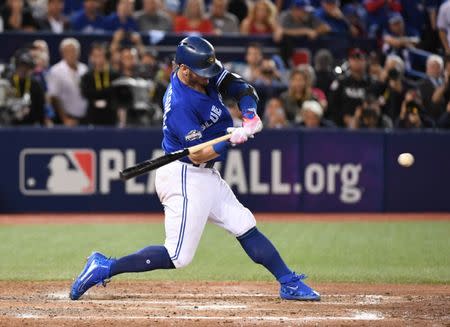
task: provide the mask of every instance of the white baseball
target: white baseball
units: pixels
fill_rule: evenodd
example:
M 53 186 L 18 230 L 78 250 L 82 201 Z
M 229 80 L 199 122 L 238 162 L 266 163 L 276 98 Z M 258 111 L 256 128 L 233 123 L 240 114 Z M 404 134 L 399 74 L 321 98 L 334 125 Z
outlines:
M 397 160 L 400 165 L 404 167 L 409 167 L 413 165 L 414 163 L 414 156 L 410 153 L 401 153 L 398 157 L 398 159 Z

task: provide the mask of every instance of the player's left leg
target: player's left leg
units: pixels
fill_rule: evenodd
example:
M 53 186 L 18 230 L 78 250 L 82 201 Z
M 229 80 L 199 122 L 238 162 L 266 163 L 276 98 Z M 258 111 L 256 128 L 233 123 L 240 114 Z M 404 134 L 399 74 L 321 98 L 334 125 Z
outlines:
M 283 299 L 296 300 L 320 300 L 320 295 L 302 281 L 305 277 L 304 275 L 298 275 L 290 270 L 281 257 L 279 253 L 270 240 L 266 237 L 257 229 L 255 220 L 253 214 L 238 201 L 230 188 L 222 178 L 221 180 L 220 202 L 213 208 L 209 219 L 214 223 L 224 228 L 236 236 L 241 245 L 250 258 L 255 262 L 262 265 L 271 272 L 280 283 L 280 295 Z M 219 179 L 221 177 L 217 174 Z
M 173 269 L 175 268 L 165 247 L 160 245 L 153 245 L 142 249 L 136 252 L 118 259 L 109 258 L 98 252 L 91 253 L 83 270 L 72 285 L 70 296 L 71 300 L 77 300 L 90 288 L 96 285 L 101 285 L 106 286 L 106 284 L 112 276 L 127 272 L 141 272 L 159 269 Z

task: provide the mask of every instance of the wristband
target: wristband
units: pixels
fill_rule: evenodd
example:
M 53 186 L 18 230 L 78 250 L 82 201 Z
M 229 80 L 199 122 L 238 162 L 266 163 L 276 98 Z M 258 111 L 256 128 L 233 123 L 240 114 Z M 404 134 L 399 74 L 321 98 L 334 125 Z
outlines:
M 240 101 L 239 102 L 239 107 L 242 113 L 245 118 L 252 119 L 256 114 L 257 103 L 256 102 L 252 97 L 247 95 L 247 96 L 242 97 Z
M 223 141 L 213 145 L 213 148 L 216 153 L 219 154 L 219 155 L 224 153 L 228 148 L 229 143 L 227 141 Z

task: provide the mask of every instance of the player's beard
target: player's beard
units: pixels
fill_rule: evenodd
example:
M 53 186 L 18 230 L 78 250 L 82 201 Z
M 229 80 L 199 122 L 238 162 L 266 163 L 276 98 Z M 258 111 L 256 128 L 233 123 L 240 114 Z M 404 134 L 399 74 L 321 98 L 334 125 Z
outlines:
M 207 78 L 202 77 L 195 73 L 191 70 L 189 70 L 187 76 L 187 85 L 197 90 L 202 90 L 200 91 L 204 92 L 207 85 L 208 85 L 209 79 Z

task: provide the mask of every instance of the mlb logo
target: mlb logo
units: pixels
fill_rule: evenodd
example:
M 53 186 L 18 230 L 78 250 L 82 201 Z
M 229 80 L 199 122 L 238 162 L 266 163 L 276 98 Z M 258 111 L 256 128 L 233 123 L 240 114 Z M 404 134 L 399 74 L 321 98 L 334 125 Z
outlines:
M 88 195 L 95 193 L 96 179 L 95 173 L 96 169 L 96 159 L 95 152 L 91 149 L 40 149 L 25 149 L 20 152 L 20 189 L 23 194 L 28 195 Z

